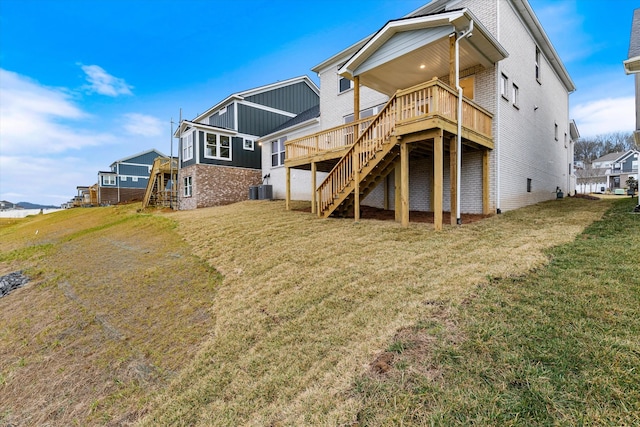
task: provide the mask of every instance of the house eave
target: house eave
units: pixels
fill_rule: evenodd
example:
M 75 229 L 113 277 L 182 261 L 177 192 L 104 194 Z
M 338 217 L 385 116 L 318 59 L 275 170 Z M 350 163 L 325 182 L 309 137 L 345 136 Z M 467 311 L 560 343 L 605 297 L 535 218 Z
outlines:
M 267 140 L 279 137 L 288 134 L 288 133 L 314 125 L 321 123 L 319 117 L 315 117 L 304 122 L 299 123 L 288 128 L 279 130 L 279 131 L 268 134 L 261 137 L 256 140 L 261 143 Z
M 640 73 L 640 56 L 635 56 L 637 57 L 630 58 L 624 61 L 623 62 L 624 68 L 627 75 L 632 74 Z

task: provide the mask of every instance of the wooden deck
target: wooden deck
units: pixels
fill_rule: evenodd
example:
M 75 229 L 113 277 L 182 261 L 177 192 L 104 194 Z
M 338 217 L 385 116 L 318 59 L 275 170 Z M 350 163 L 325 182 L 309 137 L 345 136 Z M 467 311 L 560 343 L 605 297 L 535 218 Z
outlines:
M 395 177 L 403 181 L 401 192 L 405 194 L 404 200 L 396 194 L 396 205 L 408 213 L 408 155 L 413 150 L 425 150 L 439 158 L 441 166 L 445 140 L 457 134 L 457 92 L 439 80 L 435 79 L 428 82 L 396 92 L 377 116 L 323 131 L 301 138 L 289 141 L 285 145 L 286 154 L 285 167 L 315 170 L 330 172 L 317 189 L 317 194 L 313 195 L 312 202 L 319 215 L 326 217 L 332 214 L 343 216 L 354 210 L 358 219 L 359 202 L 393 171 L 405 170 Z M 464 144 L 486 152 L 494 148 L 492 133 L 492 114 L 470 100 L 462 98 L 462 136 Z M 488 164 L 483 160 L 483 181 L 488 182 Z M 443 200 L 434 199 L 436 208 Z M 442 170 L 434 170 L 434 175 L 442 174 Z M 483 198 L 488 203 L 488 192 Z M 435 176 L 436 184 L 442 180 Z

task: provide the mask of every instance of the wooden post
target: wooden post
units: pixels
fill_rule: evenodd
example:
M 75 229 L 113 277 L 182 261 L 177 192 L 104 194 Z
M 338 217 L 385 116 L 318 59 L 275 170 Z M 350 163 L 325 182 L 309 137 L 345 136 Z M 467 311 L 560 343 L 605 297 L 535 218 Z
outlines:
M 406 142 L 401 142 L 400 146 L 401 156 L 401 223 L 403 227 L 407 227 L 409 223 L 409 157 L 408 146 Z
M 455 43 L 457 38 L 457 34 L 453 33 L 455 34 L 449 38 L 449 57 L 450 55 L 449 62 L 449 86 L 454 88 L 455 82 Z
M 401 166 L 399 162 L 394 169 L 394 201 L 395 221 L 400 223 L 401 219 L 401 213 L 402 209 L 401 204 L 401 189 L 400 185 L 401 179 Z
M 291 182 L 291 174 L 290 169 L 289 167 L 285 167 L 286 173 L 286 191 L 285 208 L 286 210 L 290 210 L 291 189 L 290 190 Z
M 317 187 L 316 183 L 317 167 L 316 162 L 312 162 L 311 165 L 311 177 L 312 193 L 311 210 L 311 214 L 316 213 L 317 195 Z
M 360 171 L 359 169 L 360 161 L 359 145 L 355 144 L 353 152 L 353 157 L 352 162 L 354 170 L 354 218 L 355 222 L 358 222 L 360 218 Z
M 457 225 L 457 180 L 458 176 L 457 165 L 457 158 L 458 154 L 457 149 L 457 141 L 453 138 L 449 138 L 450 170 L 450 221 L 451 225 Z
M 487 215 L 491 213 L 490 200 L 490 180 L 489 157 L 489 150 L 483 150 L 482 165 L 482 181 L 483 185 L 482 192 L 483 214 Z
M 383 202 L 383 206 L 384 210 L 389 210 L 389 174 L 387 174 L 384 179 L 384 189 L 383 187 L 384 193 L 383 198 L 384 198 Z
M 358 121 L 360 117 L 359 115 L 360 107 L 360 89 L 359 76 L 354 76 L 354 122 Z M 358 139 L 357 138 L 357 134 L 354 133 L 354 138 Z
M 434 138 L 434 228 L 438 231 L 442 230 L 443 226 L 443 131 L 440 130 L 439 135 Z

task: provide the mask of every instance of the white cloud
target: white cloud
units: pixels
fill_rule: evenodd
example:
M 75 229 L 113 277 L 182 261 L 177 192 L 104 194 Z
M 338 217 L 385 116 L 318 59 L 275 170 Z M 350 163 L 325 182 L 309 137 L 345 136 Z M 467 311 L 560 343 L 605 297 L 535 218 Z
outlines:
M 150 137 L 162 135 L 163 129 L 165 126 L 161 120 L 155 117 L 148 115 L 137 113 L 130 113 L 124 115 L 125 122 L 124 127 L 125 131 L 129 134 Z
M 575 120 L 582 137 L 592 137 L 596 135 L 622 131 L 623 132 L 629 132 L 633 130 L 635 121 L 635 98 L 631 96 L 629 97 L 607 98 L 587 102 L 576 105 L 572 109 L 571 117 Z
M 97 181 L 98 165 L 92 164 L 85 159 L 74 157 L 65 157 L 59 158 L 45 157 L 10 156 L 0 155 L 0 199 L 7 200 L 16 203 L 22 201 L 27 201 L 35 203 L 58 205 L 67 201 L 76 195 L 75 188 L 79 185 L 91 185 Z
M 0 102 L 0 137 L 2 153 L 6 155 L 22 153 L 34 155 L 63 152 L 70 149 L 78 149 L 113 141 L 112 135 L 98 133 L 91 129 L 75 128 L 68 124 L 88 119 L 89 115 L 74 104 L 69 93 L 63 89 L 46 87 L 29 78 L 0 68 L 0 90 L 2 94 L 2 102 Z
M 115 97 L 119 95 L 132 95 L 131 89 L 134 87 L 128 84 L 127 84 L 125 80 L 108 74 L 104 69 L 97 65 L 80 65 L 82 69 L 87 75 L 87 80 L 90 84 L 84 87 L 92 92 L 108 96 Z

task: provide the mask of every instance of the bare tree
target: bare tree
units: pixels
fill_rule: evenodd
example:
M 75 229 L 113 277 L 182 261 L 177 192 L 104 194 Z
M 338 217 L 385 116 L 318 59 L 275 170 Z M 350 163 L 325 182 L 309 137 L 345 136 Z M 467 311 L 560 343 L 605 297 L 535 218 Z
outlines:
M 576 160 L 581 160 L 586 163 L 590 163 L 595 159 L 610 153 L 619 152 L 624 152 L 630 149 L 638 149 L 633 137 L 633 133 L 629 132 L 612 132 L 605 134 L 600 134 L 594 137 L 580 139 L 576 142 L 574 154 Z

